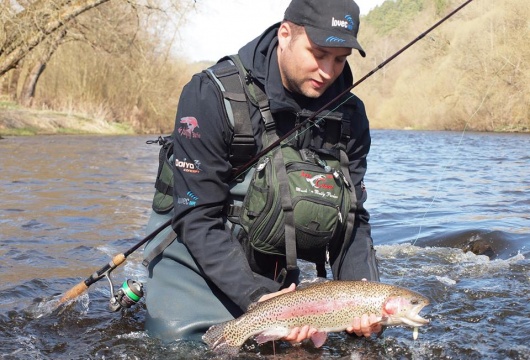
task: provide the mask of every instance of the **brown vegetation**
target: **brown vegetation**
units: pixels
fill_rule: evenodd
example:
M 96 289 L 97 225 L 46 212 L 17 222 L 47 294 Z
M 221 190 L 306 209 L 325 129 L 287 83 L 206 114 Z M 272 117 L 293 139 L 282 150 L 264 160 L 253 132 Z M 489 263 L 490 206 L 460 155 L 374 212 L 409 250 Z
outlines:
M 138 132 L 167 132 L 172 125 L 179 93 L 196 68 L 173 54 L 179 28 L 194 2 L 173 0 L 157 1 L 107 0 L 57 0 L 51 1 L 27 0 L 18 2 L 20 6 L 13 6 L 14 2 L 0 0 L 0 93 L 4 101 L 14 101 L 23 106 L 30 106 L 36 109 L 55 110 L 70 114 L 82 114 L 82 118 L 93 118 L 130 125 Z M 17 109 L 11 109 L 11 117 Z
M 178 30 L 194 2 L 186 0 L 21 0 L 17 2 L 0 0 L 0 94 L 3 99 L 36 109 L 53 110 L 94 119 L 98 122 L 119 123 L 140 133 L 167 133 L 172 130 L 179 93 L 191 75 L 209 64 L 191 64 L 172 51 L 178 42 Z M 529 37 L 530 2 L 526 0 L 476 0 L 354 90 L 365 102 L 373 128 L 402 128 L 456 130 L 467 129 L 483 131 L 530 131 L 530 48 L 527 44 Z M 425 30 L 459 4 L 461 0 L 388 0 L 362 19 L 360 40 L 368 55 L 364 60 L 355 54 L 350 61 L 358 78 L 367 73 Z M 20 124 L 21 116 L 16 116 L 13 109 L 3 111 L 0 103 L 0 131 L 7 126 L 7 118 L 11 117 L 10 124 Z
M 405 52 L 385 68 L 354 90 L 365 101 L 373 128 L 406 128 L 444 130 L 509 131 L 530 131 L 530 48 L 527 43 L 530 38 L 530 2 L 526 0 L 475 0 L 453 17 Z M 358 76 L 367 73 L 373 68 L 428 28 L 440 18 L 463 2 L 452 0 L 397 0 L 387 2 L 375 9 L 362 20 L 360 39 L 368 55 L 363 61 L 356 57 L 351 61 Z

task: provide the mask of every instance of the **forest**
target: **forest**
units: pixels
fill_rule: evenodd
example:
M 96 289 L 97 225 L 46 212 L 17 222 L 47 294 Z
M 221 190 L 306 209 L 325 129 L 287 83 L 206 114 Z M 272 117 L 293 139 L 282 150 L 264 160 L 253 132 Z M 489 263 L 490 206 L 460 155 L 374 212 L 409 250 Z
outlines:
M 510 132 L 530 130 L 530 22 L 530 2 L 526 0 L 475 0 L 451 18 L 399 56 L 371 78 L 354 90 L 365 102 L 372 126 L 379 128 L 446 130 L 462 130 Z M 361 22 L 360 39 L 367 53 L 367 61 L 351 61 L 357 78 L 367 73 L 462 3 L 454 0 L 397 0 L 385 2 L 369 13 Z
M 175 52 L 179 41 L 179 30 L 201 1 L 169 0 L 0 0 L 0 134 L 17 134 L 7 125 L 12 110 L 30 109 L 39 112 L 56 112 L 103 123 L 116 123 L 135 133 L 167 133 L 172 131 L 178 99 L 182 88 L 195 72 L 207 67 L 209 63 L 192 63 Z M 372 128 L 525 132 L 530 130 L 530 73 L 529 68 L 530 2 L 526 0 L 476 0 L 377 72 L 352 91 L 365 101 Z M 388 0 L 361 18 L 359 40 L 368 55 L 364 59 L 355 54 L 348 60 L 357 79 L 368 73 L 460 4 L 453 0 Z

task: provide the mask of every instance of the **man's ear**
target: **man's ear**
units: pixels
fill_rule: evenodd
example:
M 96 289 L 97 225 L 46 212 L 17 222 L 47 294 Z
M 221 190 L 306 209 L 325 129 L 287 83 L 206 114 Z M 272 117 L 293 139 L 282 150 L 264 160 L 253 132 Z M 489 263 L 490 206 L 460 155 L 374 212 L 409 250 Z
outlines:
M 292 29 L 289 23 L 285 21 L 281 23 L 277 33 L 278 37 L 278 45 L 281 50 L 285 49 L 291 40 L 292 38 Z

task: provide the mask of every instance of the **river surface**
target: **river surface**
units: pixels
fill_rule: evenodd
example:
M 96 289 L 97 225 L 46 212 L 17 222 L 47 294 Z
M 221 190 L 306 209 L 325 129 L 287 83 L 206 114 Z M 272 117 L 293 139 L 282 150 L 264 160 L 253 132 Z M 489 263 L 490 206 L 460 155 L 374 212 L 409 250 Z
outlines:
M 278 358 L 283 359 L 530 359 L 530 135 L 400 131 L 372 131 L 373 142 L 366 179 L 374 238 L 383 281 L 413 289 L 429 297 L 432 303 L 420 313 L 432 321 L 420 329 L 419 339 L 413 341 L 411 328 L 387 328 L 381 338 L 356 339 L 341 333 L 332 333 L 322 348 L 314 349 L 311 343 L 296 347 L 280 342 L 257 347 L 251 341 L 238 356 L 242 359 Z M 196 344 L 183 342 L 163 344 L 144 333 L 145 305 L 143 301 L 127 312 L 109 312 L 108 305 L 110 290 L 105 278 L 94 284 L 73 302 L 56 307 L 59 296 L 108 263 L 113 256 L 126 251 L 145 236 L 144 229 L 149 215 L 158 158 L 158 146 L 145 143 L 154 136 L 36 136 L 32 137 L 10 137 L 0 141 L 0 359 L 212 359 L 217 357 Z M 141 251 L 137 251 L 112 273 L 116 287 L 128 278 L 146 281 Z M 463 251 L 469 244 L 477 241 L 488 246 L 488 256 Z M 310 266 L 302 264 L 304 279 L 314 277 Z

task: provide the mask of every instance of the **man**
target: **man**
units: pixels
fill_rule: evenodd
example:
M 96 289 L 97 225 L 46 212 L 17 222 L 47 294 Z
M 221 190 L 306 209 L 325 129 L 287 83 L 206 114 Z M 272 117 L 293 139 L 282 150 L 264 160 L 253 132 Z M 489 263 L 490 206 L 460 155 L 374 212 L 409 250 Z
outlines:
M 296 276 L 283 285 L 275 281 L 274 269 L 285 266 L 285 257 L 264 254 L 248 246 L 248 235 L 233 232 L 225 211 L 232 187 L 231 181 L 232 164 L 228 161 L 233 132 L 227 118 L 218 86 L 206 72 L 195 75 L 183 90 L 177 112 L 174 136 L 174 211 L 165 215 L 153 214 L 149 227 L 151 231 L 172 215 L 172 228 L 166 229 L 146 247 L 146 254 L 152 253 L 163 237 L 176 233 L 177 238 L 150 263 L 147 287 L 147 307 L 146 328 L 149 333 L 166 340 L 189 339 L 198 340 L 210 326 L 240 316 L 251 304 L 295 289 Z M 364 57 L 364 51 L 356 39 L 359 25 L 359 8 L 352 0 L 293 0 L 285 12 L 284 21 L 274 25 L 240 50 L 238 54 L 252 81 L 266 93 L 277 131 L 280 136 L 293 128 L 303 110 L 316 111 L 350 86 L 353 78 L 346 60 L 354 48 Z M 349 170 L 357 200 L 354 227 L 348 239 L 341 239 L 339 249 L 329 254 L 334 280 L 379 280 L 367 212 L 363 206 L 366 196 L 363 180 L 370 143 L 368 123 L 362 102 L 354 96 L 349 107 L 333 105 L 333 109 L 344 110 L 351 121 L 350 139 L 346 147 Z M 381 330 L 374 314 L 367 314 L 353 320 L 348 332 L 367 337 Z M 255 141 L 259 152 L 263 147 L 262 137 L 264 127 L 259 108 L 249 103 Z M 310 337 L 317 330 L 306 326 L 294 330 L 284 340 L 299 342 Z

